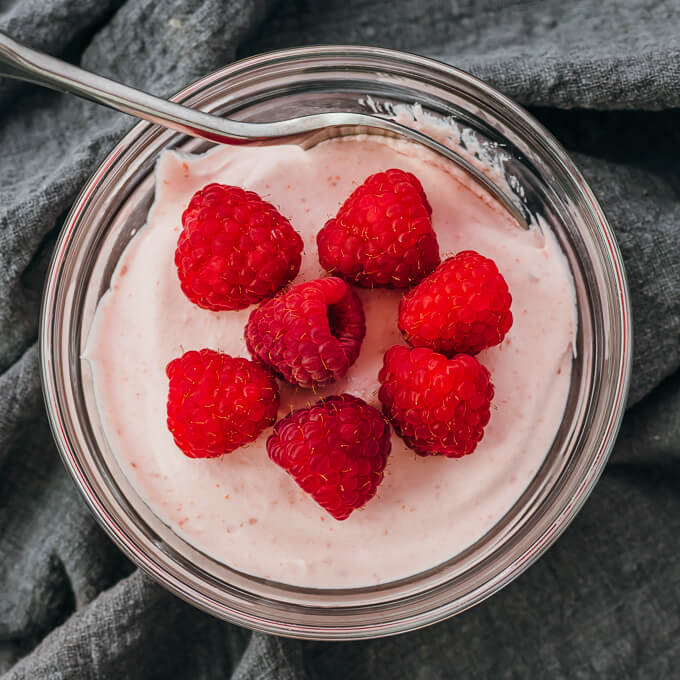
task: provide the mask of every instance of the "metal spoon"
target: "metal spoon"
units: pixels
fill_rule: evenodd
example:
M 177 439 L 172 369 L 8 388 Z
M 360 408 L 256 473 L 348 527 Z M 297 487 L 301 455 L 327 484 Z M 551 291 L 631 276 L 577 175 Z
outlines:
M 265 123 L 248 123 L 215 116 L 171 102 L 79 68 L 68 63 L 21 45 L 0 31 L 0 75 L 26 81 L 60 91 L 71 93 L 111 108 L 191 136 L 225 144 L 239 144 L 273 145 L 292 143 L 308 148 L 328 138 L 354 134 L 378 134 L 409 139 L 435 151 L 458 165 L 494 197 L 515 219 L 524 229 L 529 227 L 521 212 L 491 180 L 460 154 L 422 133 L 389 119 L 367 114 L 347 112 L 330 112 Z

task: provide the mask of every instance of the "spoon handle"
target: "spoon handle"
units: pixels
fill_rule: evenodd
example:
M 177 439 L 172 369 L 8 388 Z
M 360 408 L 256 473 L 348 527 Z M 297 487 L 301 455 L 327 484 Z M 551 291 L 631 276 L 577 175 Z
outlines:
M 165 100 L 90 72 L 22 45 L 0 32 L 0 76 L 23 80 L 59 91 L 71 93 L 119 111 L 188 135 L 226 144 L 265 144 L 298 143 L 307 148 L 327 138 L 345 134 L 372 133 L 402 137 L 420 143 L 452 161 L 468 173 L 509 211 L 523 228 L 529 228 L 522 212 L 489 177 L 456 151 L 420 132 L 390 119 L 361 113 L 331 112 L 312 114 L 290 119 L 263 123 L 247 123 L 218 117 Z
M 29 82 L 63 92 L 68 92 L 125 113 L 192 136 L 227 143 L 233 143 L 259 136 L 258 125 L 223 119 L 174 103 L 93 73 L 20 44 L 0 31 L 0 75 Z

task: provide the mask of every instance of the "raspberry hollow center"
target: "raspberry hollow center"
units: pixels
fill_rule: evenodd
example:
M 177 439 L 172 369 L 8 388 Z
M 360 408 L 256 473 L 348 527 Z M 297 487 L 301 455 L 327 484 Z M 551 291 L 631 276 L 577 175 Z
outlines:
M 345 283 L 338 295 L 339 300 L 334 302 L 335 295 L 328 295 L 326 315 L 330 333 L 338 342 L 350 365 L 356 360 L 366 329 L 362 305 L 356 293 Z M 340 284 L 344 283 L 337 278 L 324 280 Z M 338 289 L 342 287 L 337 284 Z
M 341 311 L 337 310 L 337 305 L 330 305 L 327 309 L 327 316 L 330 332 L 336 339 L 340 340 L 342 326 L 341 315 Z

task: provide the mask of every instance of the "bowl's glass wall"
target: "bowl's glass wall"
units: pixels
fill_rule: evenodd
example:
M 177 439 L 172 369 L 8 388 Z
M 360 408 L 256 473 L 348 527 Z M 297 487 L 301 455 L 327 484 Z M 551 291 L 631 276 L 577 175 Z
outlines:
M 177 96 L 179 101 L 244 120 L 264 121 L 329 110 L 390 111 L 395 104 L 420 105 L 424 111 L 472 131 L 476 149 L 502 163 L 511 185 L 522 189 L 511 197 L 530 216 L 540 215 L 555 233 L 569 261 L 575 284 L 579 324 L 571 389 L 565 418 L 554 444 L 536 478 L 510 512 L 490 532 L 463 553 L 425 573 L 379 587 L 344 590 L 307 590 L 264 581 L 235 571 L 190 547 L 152 514 L 122 474 L 104 436 L 94 402 L 88 367 L 80 359 L 98 301 L 107 288 L 117 258 L 144 221 L 153 196 L 153 168 L 160 151 L 168 147 L 202 151 L 211 145 L 141 123 L 119 144 L 82 192 L 61 235 L 51 267 L 44 302 L 41 336 L 45 397 L 56 438 L 66 464 L 102 525 L 126 553 L 158 580 L 189 601 L 217 615 L 257 629 L 303 637 L 347 639 L 393 633 L 430 623 L 469 607 L 502 587 L 540 555 L 565 527 L 594 485 L 611 447 L 621 416 L 630 366 L 630 325 L 628 299 L 620 257 L 605 219 L 582 178 L 552 138 L 522 110 L 471 77 L 431 61 L 387 51 L 357 48 L 295 50 L 249 59 L 203 79 Z

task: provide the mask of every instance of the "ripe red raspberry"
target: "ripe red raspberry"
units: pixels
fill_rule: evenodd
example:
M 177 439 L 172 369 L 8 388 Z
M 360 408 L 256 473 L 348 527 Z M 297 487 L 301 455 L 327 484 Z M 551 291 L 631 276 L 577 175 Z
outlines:
M 167 425 L 177 445 L 186 456 L 193 458 L 212 458 L 228 453 L 258 437 L 263 430 L 274 423 L 279 405 L 278 387 L 274 378 L 261 366 L 243 358 L 236 358 L 208 349 L 190 351 L 170 362 L 166 368 L 169 384 L 167 408 Z
M 445 261 L 431 274 L 401 299 L 399 310 L 399 327 L 407 341 L 414 346 L 428 347 L 449 356 L 456 353 L 475 354 L 484 349 L 500 343 L 512 325 L 513 319 L 510 309 L 512 299 L 506 282 L 493 261 L 473 251 L 463 251 Z
M 472 453 L 483 436 L 483 430 L 490 418 L 490 404 L 494 394 L 488 371 L 472 356 L 459 354 L 450 359 L 427 348 L 410 348 L 403 346 L 394 346 L 385 353 L 383 366 L 379 374 L 380 383 L 379 398 L 383 405 L 383 410 L 397 432 L 409 447 L 421 455 L 442 455 L 455 458 Z
M 297 410 L 277 422 L 267 444 L 268 456 L 291 475 L 298 485 L 337 520 L 344 520 L 356 509 L 368 502 L 374 495 L 383 478 L 383 473 L 391 447 L 389 425 L 379 411 L 358 398 L 347 394 L 322 399 L 311 407 Z
M 328 221 L 317 236 L 320 263 L 326 270 L 351 282 L 367 288 L 380 287 L 405 288 L 417 283 L 440 263 L 438 243 L 430 221 L 431 209 L 421 184 L 413 174 L 397 169 L 391 169 L 371 176 L 351 194 L 341 207 L 336 217 Z
M 357 357 L 365 334 L 365 318 L 361 302 L 349 285 L 341 279 L 332 277 L 298 284 L 289 290 L 262 304 L 251 313 L 245 329 L 245 340 L 251 355 L 269 366 L 286 381 L 304 387 L 310 387 L 327 384 L 344 376 Z
M 283 286 L 295 278 L 300 268 L 303 245 L 302 239 L 285 218 L 270 204 L 262 200 L 256 193 L 235 187 L 213 183 L 196 192 L 182 216 L 183 229 L 178 240 L 175 259 L 182 290 L 192 302 L 203 308 L 215 311 L 242 309 L 273 295 Z

